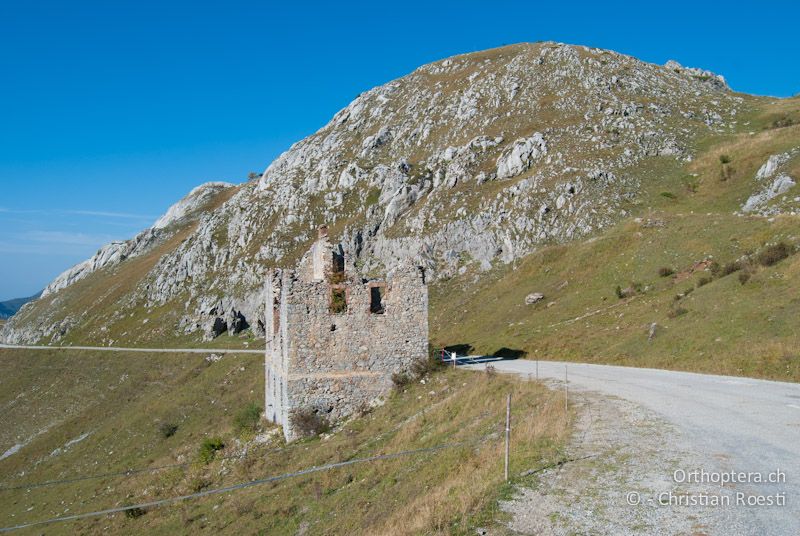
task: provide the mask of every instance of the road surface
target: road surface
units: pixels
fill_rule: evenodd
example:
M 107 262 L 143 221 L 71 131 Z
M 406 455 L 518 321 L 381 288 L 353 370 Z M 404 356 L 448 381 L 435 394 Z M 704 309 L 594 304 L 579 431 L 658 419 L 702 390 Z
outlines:
M 714 533 L 731 534 L 800 535 L 800 384 L 662 370 L 586 364 L 538 361 L 539 378 L 563 382 L 567 367 L 569 391 L 594 392 L 626 400 L 657 414 L 680 431 L 680 441 L 686 443 L 703 467 L 683 468 L 706 470 L 708 478 L 718 478 L 710 474 L 734 471 L 760 474 L 786 480 L 778 483 L 754 483 L 755 475 L 744 477 L 749 483 L 736 476 L 740 483 L 723 486 L 720 493 L 727 494 L 734 503 L 720 519 L 720 523 L 731 523 L 730 527 L 714 526 Z M 520 374 L 530 378 L 536 375 L 537 361 L 519 359 L 463 366 L 482 369 L 489 363 L 499 372 Z M 785 506 L 741 506 L 736 500 L 759 501 L 759 497 L 773 497 L 773 501 L 780 502 L 779 495 L 785 493 Z M 691 515 L 691 508 L 687 506 L 682 515 Z

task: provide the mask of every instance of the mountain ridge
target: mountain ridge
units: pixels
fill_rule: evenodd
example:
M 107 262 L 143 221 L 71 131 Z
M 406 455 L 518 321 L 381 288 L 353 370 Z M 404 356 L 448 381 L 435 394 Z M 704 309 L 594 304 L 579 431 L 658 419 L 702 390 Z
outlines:
M 331 118 L 330 122 L 277 157 L 260 176 L 232 189 L 216 209 L 198 214 L 193 227 L 173 250 L 165 252 L 105 316 L 96 309 L 68 311 L 70 298 L 55 293 L 50 304 L 42 303 L 9 322 L 0 335 L 9 342 L 61 340 L 71 331 L 76 340 L 102 340 L 107 332 L 131 336 L 125 311 L 137 318 L 140 326 L 159 311 L 158 325 L 178 337 L 210 336 L 209 327 L 219 317 L 231 326 L 233 318 L 246 317 L 253 336 L 260 336 L 263 280 L 271 267 L 291 265 L 309 244 L 316 226 L 326 222 L 363 274 L 382 271 L 408 257 L 425 266 L 434 281 L 474 272 L 477 277 L 499 264 L 513 263 L 549 243 L 564 243 L 603 231 L 639 210 L 654 179 L 645 170 L 653 162 L 672 162 L 687 167 L 697 155 L 699 139 L 734 135 L 741 127 L 739 121 L 767 99 L 732 93 L 719 75 L 670 63 L 663 67 L 610 51 L 548 42 L 515 45 L 448 58 L 422 66 L 405 76 L 365 92 Z

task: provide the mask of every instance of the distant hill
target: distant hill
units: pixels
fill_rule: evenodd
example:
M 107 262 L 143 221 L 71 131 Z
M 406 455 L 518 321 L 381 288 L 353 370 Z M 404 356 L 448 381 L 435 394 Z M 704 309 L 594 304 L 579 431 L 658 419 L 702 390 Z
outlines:
M 38 298 L 42 294 L 40 292 L 32 296 L 24 298 L 18 298 L 0 302 L 0 319 L 6 319 L 12 316 L 24 305 L 29 302 Z

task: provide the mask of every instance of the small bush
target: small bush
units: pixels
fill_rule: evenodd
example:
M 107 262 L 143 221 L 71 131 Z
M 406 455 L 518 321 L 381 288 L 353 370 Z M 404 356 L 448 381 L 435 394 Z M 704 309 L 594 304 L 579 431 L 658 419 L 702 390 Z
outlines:
M 699 278 L 697 282 L 697 286 L 698 288 L 712 282 L 712 278 L 707 276 L 703 276 Z
M 391 380 L 393 384 L 396 389 L 401 389 L 405 387 L 411 383 L 412 379 L 410 375 L 404 372 L 396 372 L 391 375 Z
M 691 175 L 687 175 L 682 178 L 681 181 L 684 186 L 688 192 L 692 193 L 696 193 L 699 188 L 699 180 L 695 177 Z
M 486 376 L 491 380 L 492 379 L 496 377 L 497 373 L 496 368 L 492 365 L 487 365 L 485 369 Z
M 206 438 L 202 442 L 198 452 L 198 458 L 201 463 L 208 464 L 215 458 L 217 451 L 222 450 L 225 446 L 221 438 L 217 437 L 212 438 Z
M 716 261 L 712 261 L 709 265 L 709 270 L 713 278 L 714 277 L 719 277 L 722 268 L 720 264 Z
M 720 276 L 723 277 L 729 275 L 738 271 L 742 269 L 742 263 L 738 261 L 734 261 L 725 264 L 720 272 Z
M 371 413 L 373 408 L 369 404 L 365 402 L 361 402 L 355 407 L 354 414 L 358 417 L 363 417 Z
M 307 406 L 306 408 L 295 408 L 290 411 L 289 418 L 294 430 L 299 436 L 304 437 L 315 436 L 327 432 L 330 428 L 330 422 L 316 410 Z
M 774 120 L 771 125 L 772 128 L 782 128 L 794 125 L 794 120 L 788 116 L 784 116 L 784 117 Z
M 658 275 L 661 277 L 668 277 L 674 274 L 675 272 L 672 268 L 668 267 L 662 267 L 658 269 Z
M 615 289 L 615 293 L 618 298 L 621 299 L 627 298 L 635 295 L 638 293 L 643 292 L 643 286 L 639 283 L 632 283 L 632 285 L 623 289 L 618 285 Z
M 178 425 L 172 422 L 167 421 L 159 424 L 158 430 L 162 437 L 166 439 L 173 436 L 176 432 L 178 428 Z
M 234 418 L 234 425 L 238 433 L 248 432 L 252 433 L 257 432 L 261 418 L 262 409 L 258 404 L 250 403 L 239 411 Z
M 393 373 L 391 379 L 393 384 L 396 389 L 402 389 L 411 383 L 420 380 L 426 376 L 446 367 L 446 363 L 441 360 L 437 352 L 430 350 L 427 358 L 417 360 L 412 363 L 409 371 L 404 371 Z
M 197 493 L 210 486 L 212 482 L 209 479 L 202 475 L 194 475 L 189 481 L 187 485 L 190 491 L 194 493 Z
M 723 154 L 719 156 L 720 163 L 723 165 L 728 164 L 732 161 L 730 156 L 726 154 Z
M 739 282 L 743 285 L 748 282 L 751 277 L 751 273 L 748 271 L 743 271 L 739 273 L 738 278 Z
M 684 315 L 689 312 L 688 309 L 681 307 L 676 307 L 678 308 L 671 309 L 668 314 L 669 319 L 670 318 L 676 318 L 680 316 Z
M 784 242 L 780 242 L 776 244 L 768 246 L 759 252 L 756 261 L 763 266 L 771 266 L 786 258 L 792 254 L 792 248 Z
M 427 358 L 417 360 L 411 364 L 411 373 L 414 379 L 421 379 L 425 376 L 440 370 L 445 367 L 445 363 L 440 359 L 437 356 L 429 354 Z
M 660 195 L 661 196 L 665 198 L 673 200 L 676 199 L 676 195 L 671 192 L 665 191 L 663 192 L 661 192 Z
M 143 508 L 135 507 L 125 510 L 125 516 L 128 518 L 135 519 L 143 516 L 146 512 Z

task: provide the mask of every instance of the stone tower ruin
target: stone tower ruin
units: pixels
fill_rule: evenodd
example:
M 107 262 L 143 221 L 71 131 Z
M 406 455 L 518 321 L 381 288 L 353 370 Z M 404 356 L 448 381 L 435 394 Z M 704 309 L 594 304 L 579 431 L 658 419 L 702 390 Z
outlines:
M 387 392 L 392 387 L 391 374 L 408 370 L 414 361 L 427 358 L 428 332 L 428 297 L 424 271 L 411 263 L 403 263 L 388 273 L 385 280 L 363 279 L 348 261 L 340 246 L 332 247 L 326 225 L 319 228 L 317 240 L 301 260 L 295 270 L 276 270 L 267 281 L 265 385 L 266 417 L 282 427 L 288 441 L 297 436 L 292 424 L 292 409 L 314 411 L 331 422 L 353 413 Z

